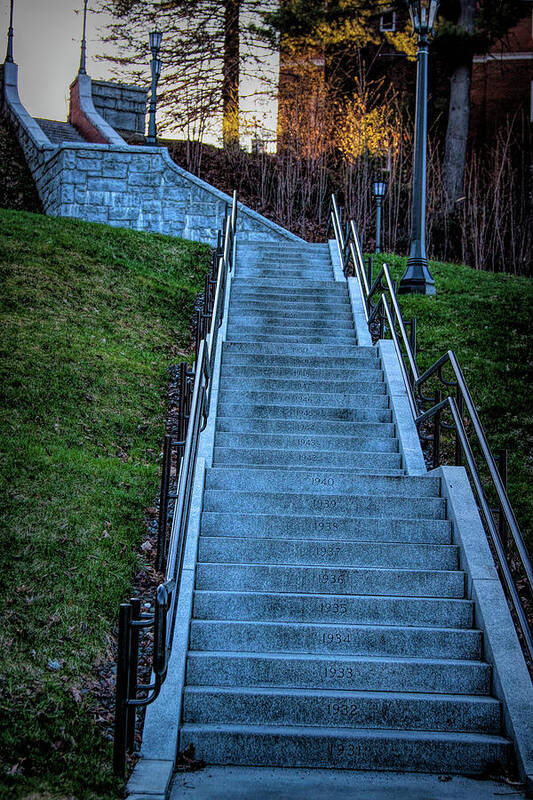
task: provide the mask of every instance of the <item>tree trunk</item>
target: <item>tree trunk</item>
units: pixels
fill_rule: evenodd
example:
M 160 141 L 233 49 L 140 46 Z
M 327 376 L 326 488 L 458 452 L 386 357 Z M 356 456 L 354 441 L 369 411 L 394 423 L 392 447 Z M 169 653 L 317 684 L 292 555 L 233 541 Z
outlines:
M 240 0 L 224 0 L 224 47 L 222 99 L 223 103 L 223 144 L 224 148 L 238 147 L 239 142 L 239 20 Z
M 447 215 L 453 212 L 456 202 L 462 195 L 469 122 L 470 104 L 470 93 L 473 55 L 469 42 L 462 42 L 458 41 L 456 46 L 458 53 L 464 54 L 464 58 L 457 62 L 451 77 L 450 100 L 443 169 L 443 211 Z M 474 33 L 474 20 L 476 4 L 476 0 L 461 0 L 461 8 L 457 26 L 470 36 Z

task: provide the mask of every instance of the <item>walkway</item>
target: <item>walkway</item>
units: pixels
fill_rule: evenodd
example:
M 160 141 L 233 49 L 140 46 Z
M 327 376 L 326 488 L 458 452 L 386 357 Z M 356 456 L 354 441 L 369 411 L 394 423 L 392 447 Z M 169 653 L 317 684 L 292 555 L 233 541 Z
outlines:
M 200 772 L 177 774 L 169 800 L 522 800 L 526 795 L 514 786 L 503 783 L 446 775 L 426 775 L 389 772 L 385 773 L 326 770 L 235 767 L 208 767 Z

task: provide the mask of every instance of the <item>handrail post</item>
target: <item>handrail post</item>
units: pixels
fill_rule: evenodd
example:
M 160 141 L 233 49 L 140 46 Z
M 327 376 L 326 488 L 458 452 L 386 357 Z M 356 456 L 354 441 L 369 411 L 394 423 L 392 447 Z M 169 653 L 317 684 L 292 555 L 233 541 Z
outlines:
M 139 628 L 132 624 L 130 624 L 130 664 L 128 680 L 128 699 L 135 699 L 137 692 L 138 652 L 139 636 Z M 134 752 L 135 736 L 136 711 L 135 706 L 127 706 L 127 726 L 126 741 L 127 751 L 131 753 Z M 131 623 L 139 620 L 141 616 L 141 602 L 139 598 L 135 597 L 130 600 L 131 610 Z
M 169 484 L 171 464 L 171 449 L 172 437 L 167 433 L 164 438 L 160 495 L 157 541 L 156 570 L 160 571 L 163 569 L 166 547 L 166 536 L 168 512 L 168 504 Z
M 503 505 L 499 503 L 498 524 L 499 532 L 503 547 L 506 552 L 508 551 L 508 530 Z M 508 473 L 508 452 L 506 448 L 500 450 L 499 457 L 498 470 L 505 490 L 507 491 Z
M 417 320 L 415 316 L 410 322 L 410 344 L 412 353 L 416 363 L 417 352 L 416 354 L 417 348 Z
M 130 603 L 121 603 L 119 611 L 117 667 L 115 699 L 115 715 L 113 761 L 113 768 L 116 775 L 123 777 L 125 772 L 127 745 L 127 707 L 129 680 L 128 670 L 129 664 L 128 658 L 129 650 L 130 628 L 132 609 Z
M 341 268 L 343 268 L 344 262 L 344 256 L 345 244 L 339 216 L 339 212 L 335 195 L 333 193 L 332 198 L 332 217 L 334 226 L 334 230 Z
M 434 416 L 433 448 L 432 461 L 434 470 L 440 465 L 440 428 L 441 412 L 439 409 Z M 435 396 L 434 401 L 436 406 L 440 404 L 441 400 L 441 394 L 438 388 L 435 392 Z
M 460 436 L 458 431 L 456 431 L 455 452 L 455 466 L 462 466 L 462 449 Z M 464 407 L 463 398 L 459 385 L 456 392 L 456 401 L 457 411 L 462 420 L 463 417 L 463 411 Z

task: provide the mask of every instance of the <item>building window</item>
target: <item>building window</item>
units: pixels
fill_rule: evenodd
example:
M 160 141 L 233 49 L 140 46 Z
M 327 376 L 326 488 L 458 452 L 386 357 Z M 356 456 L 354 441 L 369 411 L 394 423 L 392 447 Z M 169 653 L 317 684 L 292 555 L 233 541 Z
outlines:
M 380 17 L 380 31 L 385 32 L 396 32 L 396 11 L 389 11 L 384 13 Z

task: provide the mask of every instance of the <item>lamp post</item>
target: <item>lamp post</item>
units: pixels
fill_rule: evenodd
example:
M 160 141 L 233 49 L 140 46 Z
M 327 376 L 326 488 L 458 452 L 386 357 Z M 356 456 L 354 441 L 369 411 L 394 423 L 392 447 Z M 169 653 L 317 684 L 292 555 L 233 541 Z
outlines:
M 373 192 L 376 202 L 376 226 L 375 249 L 376 254 L 381 252 L 381 221 L 382 201 L 386 193 L 386 182 L 383 180 L 376 180 L 373 184 Z
M 151 145 L 156 145 L 156 113 L 157 91 L 157 85 L 161 72 L 162 64 L 158 56 L 161 45 L 162 37 L 162 33 L 158 31 L 152 31 L 149 35 L 150 48 L 152 53 L 151 68 L 152 83 L 151 84 L 151 93 L 149 113 L 149 120 L 148 135 L 146 139 L 146 144 Z
M 438 8 L 439 0 L 409 0 L 409 11 L 414 32 L 418 36 L 416 99 L 416 109 L 412 203 L 411 240 L 407 268 L 400 282 L 399 293 L 415 293 L 432 295 L 436 293 L 434 280 L 429 271 L 426 250 L 426 175 L 428 68 L 428 46 Z
M 8 32 L 8 42 L 6 58 L 6 63 L 14 63 L 13 52 L 13 48 L 14 30 L 13 26 L 14 6 L 14 0 L 10 0 L 10 22 Z
M 86 75 L 86 34 L 87 14 L 88 0 L 84 0 L 83 23 L 83 30 L 82 35 L 81 50 L 79 72 L 80 75 Z

